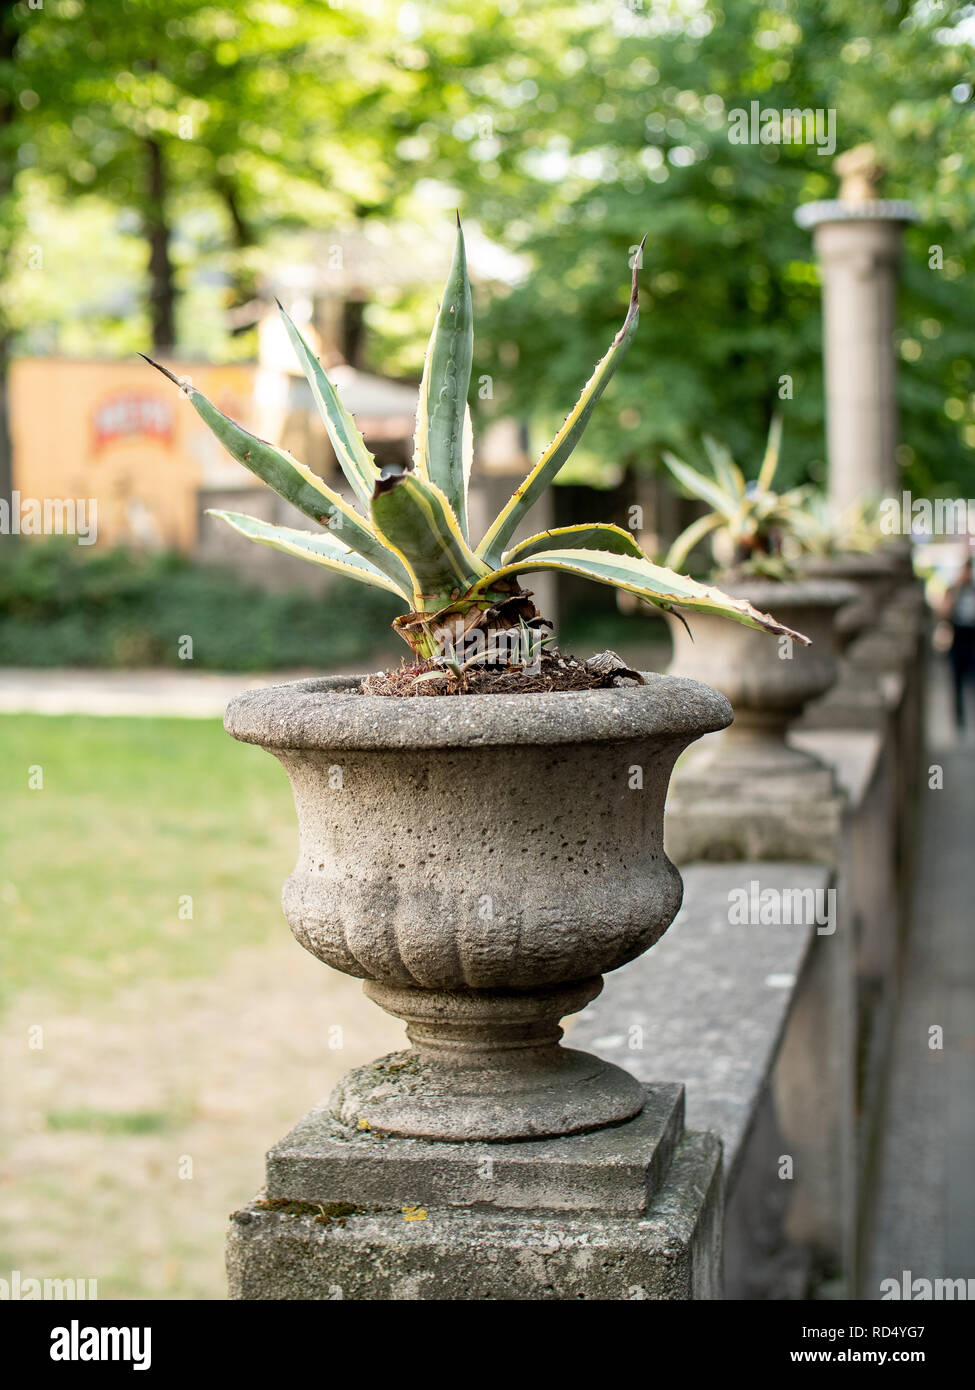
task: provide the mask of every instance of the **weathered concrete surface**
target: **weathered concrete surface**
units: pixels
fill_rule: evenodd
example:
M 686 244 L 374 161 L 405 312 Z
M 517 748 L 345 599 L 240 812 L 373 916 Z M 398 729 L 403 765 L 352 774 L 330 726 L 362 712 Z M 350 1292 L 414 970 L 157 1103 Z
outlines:
M 805 710 L 796 728 L 804 730 L 833 729 L 858 729 L 886 732 L 891 717 L 901 696 L 901 686 L 897 674 L 856 667 L 844 658 L 841 662 L 840 677 L 835 686 L 822 698 L 814 702 Z
M 911 570 L 910 557 L 889 546 L 884 552 L 868 555 L 843 555 L 810 558 L 802 563 L 806 572 L 820 574 L 833 573 L 854 582 L 860 597 L 839 614 L 837 628 L 843 652 L 838 679 L 833 687 L 805 710 L 799 725 L 804 729 L 857 729 L 887 732 L 892 719 L 904 703 L 907 679 L 919 662 L 919 640 L 923 627 L 924 595 Z
M 579 1214 L 428 1206 L 419 1210 L 339 1213 L 312 1207 L 292 1211 L 266 1210 L 257 1202 L 234 1214 L 226 1249 L 231 1298 L 254 1300 L 554 1300 L 707 1299 L 720 1297 L 720 1237 L 722 1221 L 719 1142 L 709 1135 L 685 1135 L 649 1209 L 643 1215 Z
M 874 730 L 844 729 L 802 729 L 791 736 L 795 744 L 811 753 L 821 762 L 831 767 L 838 786 L 846 796 L 851 808 L 859 807 L 875 774 L 876 766 L 882 750 L 881 736 Z
M 643 1111 L 627 1125 L 603 1128 L 580 1136 L 504 1144 L 448 1143 L 390 1138 L 339 1124 L 325 1105 L 307 1114 L 290 1133 L 267 1153 L 267 1199 L 399 1208 L 419 1204 L 429 1206 L 642 1212 L 662 1184 L 683 1128 L 683 1089 L 677 1084 L 645 1088 Z
M 674 650 L 669 672 L 703 682 L 725 693 L 735 710 L 735 722 L 729 730 L 709 746 L 716 761 L 742 737 L 764 732 L 769 743 L 780 746 L 786 729 L 806 704 L 828 690 L 838 675 L 834 629 L 837 612 L 857 598 L 856 588 L 836 579 L 811 578 L 794 581 L 753 580 L 723 584 L 727 592 L 750 601 L 760 611 L 767 611 L 811 640 L 807 647 L 796 641 L 786 645 L 761 632 L 710 614 L 691 614 L 691 634 L 680 620 L 668 615 Z
M 633 737 L 675 736 L 685 746 L 710 728 L 724 728 L 732 716 L 726 700 L 698 682 L 649 673 L 646 686 L 578 692 L 556 692 L 544 694 L 398 699 L 354 694 L 362 677 L 319 678 L 248 691 L 231 702 L 225 714 L 225 727 L 236 739 L 272 748 L 350 749 L 508 747 L 604 742 Z
M 831 770 L 786 736 L 806 706 L 833 686 L 838 670 L 835 624 L 837 612 L 857 599 L 857 591 L 850 583 L 818 577 L 794 582 L 753 581 L 730 586 L 731 592 L 748 598 L 758 609 L 767 608 L 813 640 L 808 649 L 797 642 L 786 648 L 760 633 L 711 617 L 696 634 L 695 642 L 671 619 L 674 644 L 672 672 L 712 683 L 726 694 L 736 710 L 731 728 L 707 738 L 678 764 L 673 776 L 665 830 L 667 854 L 680 865 L 699 860 L 804 860 L 831 864 L 842 822 L 843 800 L 837 793 Z
M 854 585 L 856 597 L 838 613 L 835 627 L 841 651 L 866 628 L 877 624 L 889 596 L 897 581 L 899 561 L 887 554 L 850 552 L 823 556 L 801 556 L 797 562 L 802 573 L 813 578 L 837 580 Z
M 724 1240 L 724 1291 L 726 1300 L 769 1301 L 805 1300 L 812 1277 L 812 1256 L 807 1247 L 788 1238 L 787 1224 L 794 1193 L 794 1183 L 782 1180 L 778 1172 L 790 1147 L 782 1131 L 770 1088 L 759 1099 L 747 1147 L 747 1160 L 740 1165 L 733 1193 L 726 1193 Z
M 685 1084 L 688 1127 L 718 1134 L 724 1146 L 726 1180 L 732 1188 L 761 1093 L 771 1072 L 792 1005 L 796 983 L 816 935 L 816 925 L 732 924 L 729 920 L 729 892 L 759 882 L 762 888 L 826 890 L 831 880 L 827 870 L 816 865 L 748 862 L 731 865 L 694 864 L 685 869 L 685 903 L 670 930 L 649 955 L 633 962 L 608 978 L 602 996 L 572 1025 L 570 1040 L 628 1069 L 645 1082 L 679 1078 Z
M 827 892 L 834 879 L 825 866 L 761 862 L 730 865 L 695 864 L 685 868 L 686 898 L 674 925 L 652 954 L 608 978 L 605 992 L 573 1029 L 571 1039 L 627 1066 L 643 1079 L 678 1076 L 686 1083 L 689 1124 L 719 1134 L 725 1149 L 726 1195 L 725 1296 L 777 1299 L 801 1296 L 814 1252 L 835 1264 L 847 1258 L 852 1238 L 853 1110 L 850 1023 L 852 1016 L 852 932 L 849 912 L 841 897 L 836 904 L 835 931 L 820 935 L 816 924 L 733 924 L 728 896 L 757 882 L 762 890 Z M 782 1169 L 783 1156 L 791 1159 L 791 1175 Z
M 895 454 L 897 442 L 896 363 L 893 335 L 896 322 L 896 292 L 904 224 L 917 218 L 910 204 L 873 197 L 857 203 L 846 199 L 841 192 L 839 200 L 802 205 L 795 217 L 800 226 L 812 228 L 823 280 L 824 360 L 826 387 L 830 502 L 839 516 L 866 496 L 888 496 L 898 490 L 900 479 Z
M 558 1046 L 525 1046 L 511 1056 L 495 1046 L 496 1030 L 486 1030 L 486 1046 L 480 1047 L 468 1036 L 469 1052 L 460 1066 L 449 1057 L 426 1056 L 423 1044 L 386 1056 L 346 1074 L 329 1097 L 331 1112 L 342 1123 L 365 1125 L 384 1135 L 464 1141 L 518 1140 L 583 1132 L 597 1124 L 618 1124 L 637 1115 L 645 1102 L 643 1087 L 625 1071 L 587 1053 Z

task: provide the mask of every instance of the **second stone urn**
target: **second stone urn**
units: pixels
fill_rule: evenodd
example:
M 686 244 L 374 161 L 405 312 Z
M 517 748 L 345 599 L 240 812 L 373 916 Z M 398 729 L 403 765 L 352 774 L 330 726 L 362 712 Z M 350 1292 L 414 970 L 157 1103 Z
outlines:
M 803 579 L 830 582 L 845 582 L 852 586 L 851 601 L 837 613 L 835 628 L 838 647 L 843 651 L 869 626 L 876 623 L 886 601 L 897 581 L 893 559 L 886 554 L 842 553 L 828 556 L 806 556 L 799 562 Z
M 821 767 L 812 755 L 788 743 L 786 736 L 806 705 L 824 694 L 838 677 L 836 615 L 858 597 L 855 589 L 845 582 L 821 580 L 781 581 L 754 580 L 723 585 L 728 593 L 746 598 L 762 611 L 774 610 L 783 622 L 812 639 L 808 648 L 787 638 L 772 639 L 749 628 L 700 614 L 689 615 L 690 631 L 673 615 L 668 620 L 674 644 L 670 673 L 703 681 L 724 692 L 734 708 L 734 724 L 701 759 L 732 777 L 790 774 Z
M 696 681 L 650 675 L 645 686 L 569 693 L 394 698 L 359 694 L 357 679 L 310 680 L 246 693 L 231 703 L 224 724 L 233 737 L 264 747 L 280 760 L 291 778 L 300 831 L 298 861 L 284 888 L 284 912 L 297 940 L 322 962 L 364 980 L 368 997 L 405 1021 L 412 1047 L 347 1074 L 329 1099 L 334 1119 L 354 1129 L 431 1140 L 503 1141 L 565 1135 L 624 1121 L 641 1111 L 647 1092 L 630 1074 L 593 1056 L 560 1046 L 560 1019 L 583 1008 L 602 988 L 601 976 L 646 951 L 670 925 L 682 899 L 682 879 L 663 851 L 663 806 L 673 763 L 690 742 L 731 722 L 726 698 Z

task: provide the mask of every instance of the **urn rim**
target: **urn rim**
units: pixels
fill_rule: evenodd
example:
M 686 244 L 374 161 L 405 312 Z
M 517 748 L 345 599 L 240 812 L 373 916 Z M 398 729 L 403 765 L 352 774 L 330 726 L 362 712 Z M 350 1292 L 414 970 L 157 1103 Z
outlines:
M 862 580 L 897 579 L 897 557 L 887 553 L 845 551 L 823 556 L 802 556 L 799 562 L 801 573 L 809 578 L 831 582 L 857 583 Z
M 657 737 L 685 745 L 706 734 L 729 726 L 734 712 L 724 695 L 697 680 L 645 672 L 646 685 L 582 691 L 506 694 L 440 695 L 405 698 L 359 694 L 358 686 L 364 676 L 315 677 L 242 692 L 228 704 L 223 727 L 237 740 L 271 749 L 354 749 L 373 750 L 459 748 L 611 742 Z
M 859 591 L 854 584 L 841 577 L 803 575 L 795 579 L 777 580 L 760 577 L 722 582 L 722 589 L 731 596 L 748 598 L 755 607 L 784 610 L 818 608 L 841 608 L 859 597 Z

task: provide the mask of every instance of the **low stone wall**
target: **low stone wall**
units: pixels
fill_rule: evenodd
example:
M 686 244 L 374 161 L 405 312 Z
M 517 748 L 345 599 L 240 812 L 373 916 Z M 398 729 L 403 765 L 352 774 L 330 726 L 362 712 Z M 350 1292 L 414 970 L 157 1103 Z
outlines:
M 844 658 L 842 680 L 789 740 L 764 747 L 759 761 L 677 765 L 668 802 L 666 850 L 684 874 L 683 905 L 668 932 L 645 954 L 607 976 L 602 994 L 566 1025 L 568 1049 L 538 1055 L 539 1077 L 582 1105 L 608 1062 L 626 1071 L 638 1101 L 626 1120 L 599 1128 L 532 1128 L 516 1137 L 490 1130 L 431 1137 L 422 1128 L 378 1129 L 339 1123 L 328 1107 L 311 1112 L 267 1155 L 266 1188 L 233 1216 L 227 1249 L 231 1297 L 246 1299 L 792 1299 L 857 1296 L 861 1240 L 879 1127 L 911 879 L 914 807 L 921 745 L 922 614 L 913 585 L 904 584 Z M 368 1081 L 381 1101 L 397 1068 L 416 1065 L 402 1053 Z M 460 1099 L 465 1107 L 477 1088 L 468 1073 Z M 580 1002 L 560 995 L 557 1018 Z
M 880 615 L 865 658 L 876 677 L 873 709 L 865 701 L 863 671 L 851 650 L 838 691 L 791 741 L 832 769 L 835 785 L 827 797 L 791 808 L 777 835 L 791 857 L 730 858 L 734 845 L 776 845 L 776 819 L 767 806 L 696 799 L 682 829 L 679 814 L 667 851 L 681 863 L 685 886 L 683 907 L 670 930 L 651 952 L 608 977 L 604 993 L 571 1028 L 570 1040 L 626 1067 L 647 1083 L 684 1082 L 688 1126 L 720 1137 L 724 1156 L 724 1297 L 787 1300 L 821 1294 L 856 1297 L 861 1231 L 874 1159 L 910 888 L 920 753 L 924 669 L 923 610 L 912 585 L 904 585 Z M 682 806 L 679 775 L 672 788 L 672 803 Z M 721 862 L 704 862 L 712 846 Z

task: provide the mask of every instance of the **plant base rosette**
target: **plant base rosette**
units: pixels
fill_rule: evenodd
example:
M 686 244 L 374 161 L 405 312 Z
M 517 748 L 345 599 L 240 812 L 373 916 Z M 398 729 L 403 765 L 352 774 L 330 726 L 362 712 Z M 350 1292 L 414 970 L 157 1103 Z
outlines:
M 732 714 L 723 696 L 695 682 L 652 675 L 645 686 L 570 693 L 456 696 L 409 700 L 356 694 L 356 679 L 314 680 L 245 693 L 228 708 L 225 727 L 237 738 L 266 747 L 284 764 L 292 783 L 300 830 L 299 859 L 284 888 L 283 909 L 296 938 L 319 960 L 365 981 L 366 993 L 385 1010 L 406 1019 L 412 1048 L 350 1073 L 333 1092 L 330 1108 L 344 1123 L 388 1134 L 439 1140 L 507 1140 L 573 1133 L 623 1121 L 641 1110 L 644 1093 L 631 1076 L 599 1059 L 561 1046 L 559 1019 L 584 1007 L 601 989 L 601 976 L 643 953 L 663 934 L 681 904 L 681 878 L 663 852 L 663 810 L 671 770 L 679 754 L 700 735 L 723 728 Z
M 591 1055 L 561 1046 L 560 1018 L 583 1009 L 602 990 L 602 979 L 598 976 L 575 984 L 538 990 L 434 991 L 366 982 L 365 994 L 389 1013 L 407 1020 L 412 1047 L 349 1073 L 329 1098 L 333 1115 L 345 1123 L 389 1134 L 456 1140 L 528 1138 L 574 1132 L 633 1118 L 642 1108 L 646 1089 L 620 1068 Z

